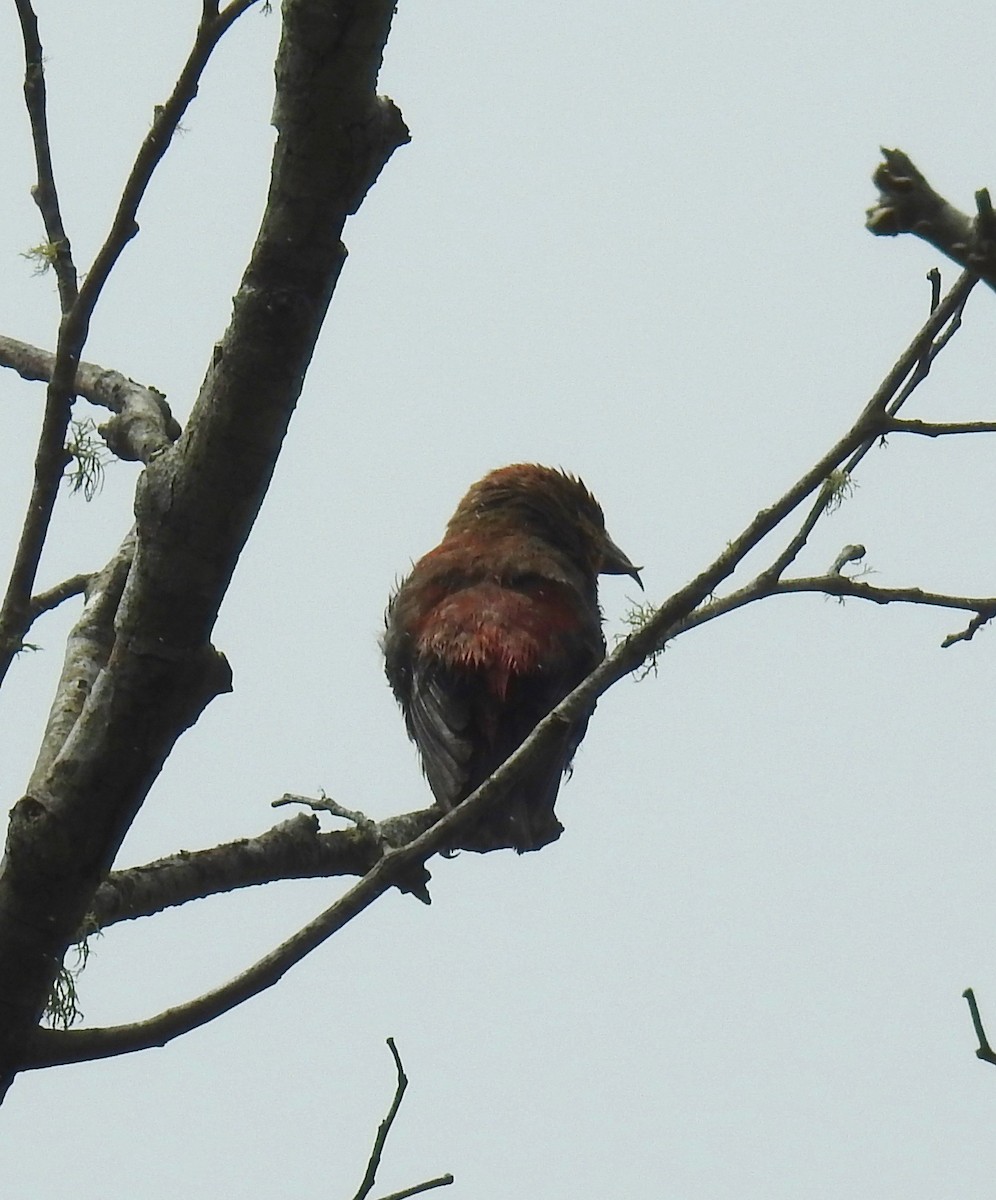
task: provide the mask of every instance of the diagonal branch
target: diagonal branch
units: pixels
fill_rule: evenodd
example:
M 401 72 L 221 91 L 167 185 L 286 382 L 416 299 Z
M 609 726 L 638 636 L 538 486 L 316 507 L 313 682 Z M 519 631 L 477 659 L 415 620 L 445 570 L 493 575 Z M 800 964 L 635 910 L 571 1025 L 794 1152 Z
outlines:
M 500 799 L 536 754 L 537 734 L 545 729 L 545 739 L 557 731 L 552 714 L 494 776 L 424 833 L 403 847 L 387 851 L 370 871 L 329 908 L 240 975 L 196 999 L 167 1010 L 147 1020 L 121 1026 L 64 1031 L 36 1029 L 18 1069 L 30 1069 L 113 1056 L 161 1045 L 213 1020 L 277 983 L 285 972 L 338 931 L 426 859 L 450 845 L 452 835 Z
M 777 579 L 796 556 L 816 519 L 825 506 L 828 481 L 846 462 L 851 470 L 873 440 L 882 433 L 888 420 L 888 412 L 909 374 L 914 370 L 944 326 L 959 313 L 974 282 L 965 274 L 934 310 L 868 402 L 849 431 L 774 504 L 761 512 L 709 567 L 661 606 L 639 629 L 630 635 L 590 678 L 604 671 L 617 679 L 641 666 L 642 661 L 661 649 L 673 632 L 736 568 L 743 559 L 797 507 L 816 491 L 821 493 L 803 529 L 804 536 L 797 535 L 764 575 L 767 580 Z

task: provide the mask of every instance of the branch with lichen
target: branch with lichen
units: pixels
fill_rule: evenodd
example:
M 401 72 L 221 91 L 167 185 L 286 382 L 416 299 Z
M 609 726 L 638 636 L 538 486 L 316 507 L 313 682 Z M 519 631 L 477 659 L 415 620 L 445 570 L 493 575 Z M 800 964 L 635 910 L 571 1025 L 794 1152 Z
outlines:
M 73 388 L 74 394 L 97 406 L 108 409 L 114 415 L 97 429 L 110 450 L 120 459 L 146 463 L 175 442 L 181 431 L 162 393 L 153 388 L 135 382 L 116 370 L 81 361 L 78 365 Z M 50 381 L 55 367 L 55 354 L 0 334 L 0 367 L 10 368 L 27 381 Z

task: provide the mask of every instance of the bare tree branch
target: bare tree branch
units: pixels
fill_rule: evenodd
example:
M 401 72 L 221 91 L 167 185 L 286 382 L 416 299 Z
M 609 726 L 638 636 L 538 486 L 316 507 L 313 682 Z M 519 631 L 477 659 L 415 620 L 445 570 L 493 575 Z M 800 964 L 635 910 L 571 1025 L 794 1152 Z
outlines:
M 114 641 L 114 621 L 134 555 L 134 539 L 130 534 L 110 562 L 90 580 L 88 599 L 76 624 L 68 636 L 62 673 L 55 694 L 28 790 L 47 773 L 75 726 L 99 673 L 107 663 Z
M 184 851 L 143 865 L 111 872 L 95 893 L 86 926 L 103 929 L 118 922 L 140 918 L 208 896 L 282 880 L 365 875 L 383 855 L 385 847 L 405 845 L 439 818 L 439 809 L 427 808 L 390 818 L 369 828 L 321 832 L 316 817 L 301 814 L 257 836 L 196 851 Z M 401 878 L 397 885 L 427 903 L 429 899 L 425 886 L 430 876 L 425 871 Z
M 74 575 L 55 586 L 32 597 L 30 603 L 30 613 L 32 623 L 39 616 L 58 607 L 65 601 L 84 592 L 94 577 L 91 573 Z
M 323 811 L 351 822 L 360 829 L 374 829 L 376 823 L 365 814 L 359 811 L 346 808 L 322 792 L 320 798 L 313 798 L 291 793 L 286 793 L 278 799 L 271 802 L 271 807 L 275 808 L 295 804 L 302 804 L 310 808 L 314 811 Z
M 68 313 L 77 300 L 77 278 L 69 240 L 64 229 L 51 154 L 47 120 L 47 102 L 43 49 L 39 35 L 37 18 L 29 0 L 15 0 L 21 28 L 25 57 L 24 95 L 31 131 L 36 164 L 37 178 L 32 194 L 41 215 L 47 239 L 43 257 L 53 266 L 56 277 L 62 314 Z
M 20 647 L 30 619 L 30 598 L 64 467 L 70 458 L 64 444 L 71 414 L 70 390 L 51 381 L 49 386 L 35 458 L 32 487 L 8 584 L 0 610 L 0 682 L 4 677 Z M 48 138 L 43 53 L 36 16 L 29 0 L 15 0 L 21 24 L 26 64 L 24 90 L 34 146 L 38 177 L 33 193 L 44 223 L 48 241 L 44 251 L 56 271 L 62 315 L 60 341 L 79 306 L 76 273 L 62 219 Z
M 957 434 L 990 433 L 996 432 L 996 421 L 956 422 L 940 423 L 909 419 L 893 419 L 888 423 L 887 432 L 905 432 L 933 438 L 937 437 Z
M 899 603 L 936 607 L 973 612 L 981 624 L 992 619 L 996 614 L 996 597 L 968 597 L 950 594 L 927 592 L 917 587 L 903 588 L 882 588 L 863 581 L 838 574 L 814 577 L 780 580 L 771 594 L 783 594 L 805 592 L 817 592 L 834 597 L 863 599 L 880 605 Z M 947 637 L 941 647 L 947 647 L 955 640 L 965 640 L 961 637 Z
M 972 631 L 949 635 L 941 642 L 941 648 L 946 648 L 958 641 L 969 640 L 975 631 L 996 616 L 996 597 L 972 597 L 943 593 L 927 592 L 917 587 L 899 588 L 883 588 L 832 571 L 825 575 L 791 579 L 772 579 L 768 571 L 764 571 L 748 584 L 727 596 L 713 600 L 701 606 L 675 625 L 669 633 L 669 640 L 747 605 L 772 596 L 805 593 L 818 593 L 839 599 L 850 598 L 865 600 L 881 605 L 899 603 L 943 608 L 974 613 Z M 864 547 L 846 547 L 848 551 L 864 553 Z
M 117 371 L 86 362 L 79 362 L 72 393 L 96 405 L 108 409 L 116 415 L 99 429 L 110 449 L 121 459 L 146 463 L 177 440 L 181 431 L 162 393 L 133 381 Z M 50 381 L 55 367 L 55 354 L 0 334 L 0 366 L 14 369 L 23 379 L 31 381 Z
M 996 1066 L 996 1053 L 992 1049 L 987 1039 L 977 1004 L 973 989 L 968 987 L 963 994 L 969 1006 L 973 1024 L 979 1044 L 975 1055 L 981 1060 Z
M 931 275 L 932 291 L 931 313 L 926 323 L 888 374 L 873 396 L 868 406 L 882 411 L 884 418 L 873 436 L 864 441 L 838 470 L 836 479 L 828 477 L 800 529 L 764 574 L 774 579 L 779 578 L 800 553 L 821 516 L 831 507 L 840 487 L 846 483 L 879 436 L 890 428 L 890 420 L 929 373 L 933 362 L 960 326 L 965 304 L 977 280 L 970 272 L 963 272 L 943 301 L 938 301 L 939 271 Z
M 990 611 L 983 610 L 977 613 L 963 631 L 948 635 L 941 643 L 942 648 L 947 648 L 960 641 L 970 641 L 978 631 L 986 625 L 996 614 Z
M 408 1084 L 408 1080 L 393 1038 L 388 1037 L 387 1043 L 395 1063 L 397 1074 L 397 1083 L 395 1093 L 389 1110 L 378 1129 L 363 1179 L 353 1200 L 365 1200 L 374 1186 L 376 1176 L 389 1133 L 399 1110 Z
M 366 1200 L 375 1183 L 376 1173 L 379 1168 L 384 1148 L 392 1126 L 398 1112 L 408 1084 L 400 1056 L 393 1038 L 387 1038 L 387 1044 L 393 1057 L 397 1073 L 397 1084 L 395 1094 L 389 1110 L 379 1127 L 363 1179 L 353 1200 Z M 393 1193 L 382 1200 L 401 1200 L 453 1182 L 452 1173 L 436 1178 Z
M 996 287 L 996 223 L 988 193 L 984 188 L 976 193 L 977 216 L 973 219 L 961 212 L 935 191 L 904 151 L 882 147 L 883 160 L 874 173 L 873 180 L 880 192 L 878 200 L 867 212 L 866 228 L 874 234 L 888 236 L 910 233 L 926 241 L 964 268 L 978 275 L 991 287 Z
M 447 1173 L 447 1174 L 403 1190 L 394 1192 L 379 1199 L 382 1200 L 405 1200 L 409 1197 L 440 1187 L 450 1185 L 454 1182 L 454 1175 Z

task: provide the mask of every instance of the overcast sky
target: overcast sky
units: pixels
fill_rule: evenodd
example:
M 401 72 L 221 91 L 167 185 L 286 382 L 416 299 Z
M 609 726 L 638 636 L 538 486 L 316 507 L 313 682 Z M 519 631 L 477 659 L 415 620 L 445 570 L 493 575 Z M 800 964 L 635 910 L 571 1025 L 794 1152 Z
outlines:
M 567 833 L 540 854 L 463 855 L 433 864 L 432 908 L 392 893 L 259 998 L 162 1050 L 20 1077 L 0 1118 L 1 1190 L 15 1200 L 350 1198 L 395 1084 L 385 1037 L 395 1036 L 411 1080 L 375 1195 L 452 1170 L 452 1200 L 581 1200 L 657 1196 L 686 1200 L 990 1197 L 996 1172 L 996 1070 L 980 1063 L 962 989 L 973 984 L 996 1035 L 996 851 L 993 633 L 941 651 L 954 616 L 795 596 L 752 607 L 678 640 L 649 680 L 622 682 L 601 702 L 558 808 Z M 381 670 L 377 638 L 391 585 L 438 537 L 465 487 L 494 465 L 529 459 L 577 471 L 602 501 L 611 535 L 644 568 L 648 597 L 659 601 L 698 571 L 844 431 L 926 314 L 934 253 L 913 239 L 874 239 L 862 229 L 879 144 L 901 147 L 961 207 L 996 176 L 993 5 L 904 3 L 710 3 L 405 0 L 398 12 L 381 79 L 413 130 L 346 231 L 350 254 L 272 487 L 215 631 L 236 683 L 181 741 L 124 846 L 120 866 L 259 832 L 288 814 L 268 807 L 283 791 L 327 792 L 378 817 L 423 806 L 429 794 Z M 250 12 L 227 37 L 148 196 L 140 225 L 96 315 L 85 356 L 161 389 L 183 420 L 226 320 L 266 194 L 277 13 Z M 85 267 L 104 233 L 131 158 L 185 55 L 200 3 L 40 2 L 56 169 L 77 262 Z M 818 529 L 799 567 L 824 570 L 848 541 L 865 543 L 875 583 L 996 594 L 991 508 L 994 442 L 893 440 L 862 463 L 855 496 Z M 142 1019 L 224 981 L 330 903 L 345 884 L 283 884 L 191 905 L 98 938 L 80 987 L 88 1025 Z M 54 285 L 19 255 L 40 241 L 15 13 L 0 8 L 0 331 L 52 347 L 58 318 Z M 73 605 L 40 623 L 1 700 L 0 783 L 9 804 L 21 794 L 43 725 Z M 910 411 L 931 419 L 994 419 L 993 296 L 975 294 L 961 331 Z M 42 570 L 41 585 L 102 565 L 128 528 L 137 467 L 119 463 L 92 505 L 66 494 Z M 43 389 L 0 375 L 4 438 L 0 541 L 10 555 L 25 500 Z M 601 586 L 610 640 L 635 594 L 625 577 Z

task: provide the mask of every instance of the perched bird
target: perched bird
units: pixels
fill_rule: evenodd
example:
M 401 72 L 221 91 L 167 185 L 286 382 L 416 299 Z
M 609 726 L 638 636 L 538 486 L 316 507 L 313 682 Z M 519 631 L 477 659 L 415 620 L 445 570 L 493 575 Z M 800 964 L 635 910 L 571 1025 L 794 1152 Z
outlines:
M 448 524 L 441 544 L 420 559 L 390 600 L 382 642 L 387 677 L 404 713 L 408 733 L 420 751 L 423 767 L 438 806 L 449 811 L 488 778 L 557 704 L 605 657 L 597 590 L 598 574 L 629 574 L 640 584 L 638 570 L 606 533 L 602 508 L 580 480 L 557 469 L 518 463 L 491 472 L 469 489 Z M 548 753 L 547 758 L 502 801 L 498 810 L 458 837 L 460 848 L 482 851 L 509 846 L 520 852 L 537 849 L 557 838 L 563 830 L 553 811 L 560 782 L 585 732 L 593 705 Z

